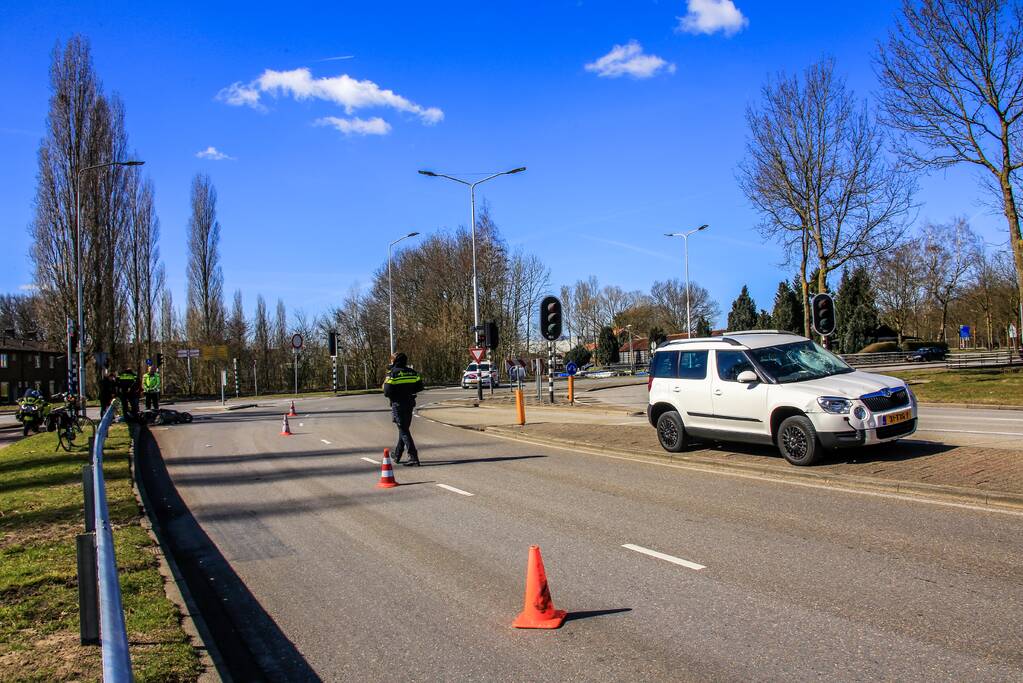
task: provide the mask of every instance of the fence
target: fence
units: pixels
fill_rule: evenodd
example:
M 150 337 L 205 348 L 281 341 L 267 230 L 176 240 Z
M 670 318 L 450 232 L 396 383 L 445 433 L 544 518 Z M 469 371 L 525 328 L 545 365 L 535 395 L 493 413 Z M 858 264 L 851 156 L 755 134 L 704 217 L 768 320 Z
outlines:
M 104 683 L 124 683 L 133 681 L 126 629 L 103 471 L 103 453 L 108 431 L 118 407 L 116 400 L 107 410 L 100 421 L 92 447 L 92 463 L 82 468 L 85 497 L 86 533 L 78 537 L 78 560 L 81 639 L 83 644 L 101 642 L 103 679 Z
M 1009 349 L 993 352 L 979 352 L 950 354 L 945 361 L 947 369 L 1004 366 L 1018 364 L 1023 364 L 1023 352 Z

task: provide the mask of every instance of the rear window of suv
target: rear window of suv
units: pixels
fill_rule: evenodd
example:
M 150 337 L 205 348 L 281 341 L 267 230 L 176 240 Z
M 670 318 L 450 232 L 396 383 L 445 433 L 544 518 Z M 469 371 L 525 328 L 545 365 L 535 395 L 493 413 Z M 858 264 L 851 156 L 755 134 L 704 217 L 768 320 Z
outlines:
M 706 378 L 708 351 L 665 351 L 654 353 L 651 375 L 656 378 L 673 378 L 699 380 Z

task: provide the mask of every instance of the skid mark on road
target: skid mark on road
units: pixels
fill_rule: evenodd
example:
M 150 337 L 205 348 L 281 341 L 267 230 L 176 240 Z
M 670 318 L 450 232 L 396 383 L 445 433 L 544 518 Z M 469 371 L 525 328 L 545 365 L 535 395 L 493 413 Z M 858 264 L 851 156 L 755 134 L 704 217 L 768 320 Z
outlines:
M 643 554 L 675 564 L 699 571 L 706 568 L 705 566 L 680 558 L 662 553 L 646 548 L 632 544 L 625 544 L 621 547 Z
M 474 496 L 475 494 L 465 491 L 449 485 L 443 484 L 436 484 L 436 486 L 449 491 L 465 496 Z

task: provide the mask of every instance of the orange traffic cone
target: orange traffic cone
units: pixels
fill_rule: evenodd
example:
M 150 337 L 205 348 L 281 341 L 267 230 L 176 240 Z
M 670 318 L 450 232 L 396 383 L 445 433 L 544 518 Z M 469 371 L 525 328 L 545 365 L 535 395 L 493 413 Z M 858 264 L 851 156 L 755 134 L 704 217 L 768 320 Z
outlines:
M 566 611 L 554 609 L 548 585 L 544 567 L 539 547 L 534 545 L 529 548 L 527 568 L 524 608 L 512 624 L 514 628 L 529 628 L 554 629 L 561 626 L 567 614 Z
M 294 400 L 292 400 L 289 413 L 286 415 L 293 417 L 298 416 L 296 409 Z
M 394 478 L 392 463 L 390 458 L 389 449 L 384 448 L 383 454 L 381 474 L 381 478 L 376 488 L 392 488 L 399 485 Z
M 292 435 L 290 428 L 287 414 L 285 414 L 283 419 L 282 430 L 280 434 L 283 436 L 288 436 Z

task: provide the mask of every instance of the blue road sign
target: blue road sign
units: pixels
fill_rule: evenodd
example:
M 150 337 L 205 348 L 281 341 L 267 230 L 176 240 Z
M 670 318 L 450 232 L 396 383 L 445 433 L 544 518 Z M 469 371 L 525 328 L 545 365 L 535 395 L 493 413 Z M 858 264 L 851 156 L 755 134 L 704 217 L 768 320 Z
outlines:
M 962 325 L 959 329 L 959 336 L 963 339 L 967 339 L 971 337 L 970 331 L 971 333 L 970 327 L 966 325 Z
M 573 362 L 569 362 L 565 367 L 566 373 L 570 376 L 574 376 L 578 370 L 577 365 Z

